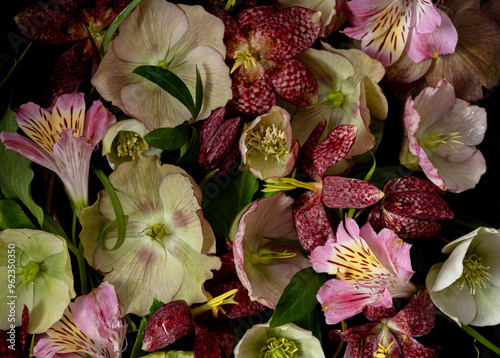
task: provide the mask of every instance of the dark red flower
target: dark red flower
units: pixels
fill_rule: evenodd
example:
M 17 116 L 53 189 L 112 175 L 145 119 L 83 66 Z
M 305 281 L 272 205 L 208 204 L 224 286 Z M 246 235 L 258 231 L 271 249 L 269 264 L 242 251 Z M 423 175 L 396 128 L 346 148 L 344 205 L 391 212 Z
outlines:
M 29 346 L 26 346 L 27 331 L 28 327 L 29 317 L 29 311 L 28 307 L 24 305 L 22 316 L 22 323 L 21 328 L 16 331 L 13 327 L 8 332 L 0 331 L 0 356 L 3 358 L 25 358 L 29 357 Z

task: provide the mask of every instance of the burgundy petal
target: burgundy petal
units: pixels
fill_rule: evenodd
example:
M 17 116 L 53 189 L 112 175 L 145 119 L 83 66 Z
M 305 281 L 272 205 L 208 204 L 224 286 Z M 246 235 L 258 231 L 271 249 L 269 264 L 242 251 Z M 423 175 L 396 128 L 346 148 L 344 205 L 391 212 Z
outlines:
M 429 333 L 434 327 L 436 315 L 435 307 L 426 289 L 422 289 L 412 297 L 408 304 L 392 318 L 390 320 L 391 324 L 395 324 L 397 326 L 397 330 L 402 333 L 411 336 L 423 336 Z
M 424 192 L 406 192 L 388 196 L 383 205 L 384 209 L 392 214 L 396 214 L 402 217 L 409 217 L 422 219 L 441 220 L 450 219 L 454 217 L 453 213 L 447 202 L 439 196 L 432 193 Z
M 189 308 L 186 302 L 182 300 L 176 300 L 168 303 L 160 307 L 150 318 L 146 326 L 142 343 L 142 349 L 147 352 L 152 352 L 163 348 L 190 333 L 193 329 L 193 317 Z
M 250 7 L 245 9 L 238 13 L 236 19 L 238 23 L 239 27 L 247 38 L 248 38 L 250 31 L 254 30 L 257 26 L 260 23 L 277 9 L 277 7 L 272 5 L 267 6 L 260 6 Z
M 200 127 L 199 133 L 201 146 L 205 145 L 216 133 L 218 129 L 224 120 L 226 109 L 225 107 L 219 107 L 212 112 L 210 116 L 203 121 Z
M 342 331 L 335 329 L 331 330 L 329 334 L 330 339 L 337 341 L 341 341 L 348 342 L 361 340 L 375 333 L 379 329 L 380 323 L 368 323 L 361 326 L 352 327 L 345 330 L 346 331 Z
M 324 245 L 328 239 L 334 239 L 334 234 L 321 201 L 321 190 L 316 191 L 308 191 L 300 195 L 299 199 L 294 203 L 293 208 L 294 223 L 298 236 L 299 241 L 306 252 L 311 253 L 316 247 Z
M 264 68 L 258 62 L 256 67 L 251 65 L 247 68 L 242 65 L 238 67 L 232 76 L 232 81 L 233 99 L 227 104 L 231 109 L 238 113 L 245 114 L 262 114 L 270 111 L 271 107 L 276 104 L 276 100 L 271 82 Z
M 228 278 L 231 274 L 235 273 L 234 254 L 230 251 L 218 257 L 221 259 L 222 264 L 220 269 L 216 271 L 212 269 L 213 276 L 211 279 L 205 282 L 205 289 L 209 291 L 211 286 L 215 284 Z
M 324 173 L 318 173 L 317 169 L 313 164 L 313 160 L 314 152 L 318 144 L 318 142 L 326 126 L 326 120 L 324 120 L 317 125 L 300 150 L 302 157 L 300 164 L 302 169 L 315 181 L 319 182 Z
M 435 236 L 443 229 L 439 223 L 432 221 L 408 217 L 404 217 L 394 214 L 385 211 L 382 216 L 382 227 L 377 229 L 379 230 L 385 227 L 394 231 L 400 238 L 407 239 L 423 238 Z M 372 224 L 370 215 L 368 219 Z
M 387 308 L 382 306 L 378 307 L 375 307 L 367 305 L 363 307 L 363 313 L 368 320 L 373 321 L 379 321 L 384 318 L 393 317 L 395 314 L 395 307 L 393 306 Z
M 417 341 L 411 337 L 407 340 L 398 337 L 398 342 L 399 346 L 403 347 L 404 358 L 435 358 L 440 357 L 441 347 L 434 345 L 427 347 L 424 346 Z
M 400 193 L 416 191 L 423 191 L 432 193 L 443 196 L 446 193 L 434 184 L 428 180 L 421 178 L 413 176 L 406 176 L 393 179 L 387 183 L 384 187 L 384 192 L 393 194 L 394 193 Z
M 194 358 L 219 358 L 223 356 L 229 358 L 234 347 L 235 339 L 234 331 L 225 324 L 218 322 L 197 321 L 195 325 L 195 333 L 196 337 L 194 345 Z
M 280 60 L 289 59 L 294 57 L 308 48 L 314 43 L 318 36 L 321 29 L 321 13 L 301 7 L 289 7 L 273 13 L 259 23 L 254 32 L 253 47 L 256 52 L 263 58 L 270 60 Z
M 94 8 L 87 11 L 95 17 L 95 21 L 101 24 L 106 28 L 112 23 L 115 19 L 129 4 L 133 0 L 97 0 Z
M 301 63 L 294 59 L 289 59 L 287 60 L 274 62 L 270 61 L 267 64 L 273 63 L 272 67 L 268 68 L 268 74 L 275 90 L 284 98 L 299 107 L 305 107 L 311 105 L 317 100 L 318 90 L 316 81 L 312 73 Z
M 321 177 L 323 176 L 327 169 L 338 162 L 346 156 L 354 143 L 357 133 L 357 127 L 352 125 L 340 125 L 333 130 L 315 149 L 312 158 L 314 167 L 316 168 Z
M 361 180 L 335 176 L 326 176 L 323 181 L 323 190 L 322 201 L 325 206 L 332 208 L 340 208 L 347 209 L 354 208 L 359 209 L 376 203 L 383 197 L 384 193 L 373 185 Z

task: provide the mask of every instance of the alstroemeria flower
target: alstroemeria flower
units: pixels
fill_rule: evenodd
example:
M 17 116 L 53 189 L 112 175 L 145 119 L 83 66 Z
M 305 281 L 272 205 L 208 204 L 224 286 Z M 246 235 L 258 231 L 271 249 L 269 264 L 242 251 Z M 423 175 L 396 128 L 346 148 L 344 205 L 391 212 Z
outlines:
M 111 201 L 105 190 L 100 192 L 96 204 L 83 210 L 80 215 L 82 226 L 80 237 L 83 244 L 85 257 L 90 265 L 104 275 L 104 279 L 114 285 L 122 307 L 122 314 L 133 313 L 143 316 L 148 314 L 152 296 L 165 303 L 175 300 L 184 300 L 189 304 L 207 301 L 202 284 L 212 276 L 211 270 L 220 268 L 220 258 L 208 255 L 215 252 L 215 238 L 211 228 L 203 216 L 200 209 L 201 191 L 191 177 L 180 167 L 166 164 L 162 166 L 160 159 L 155 156 L 145 156 L 135 153 L 133 161 L 120 164 L 109 178 L 116 191 L 128 220 L 125 241 L 120 248 L 110 251 L 104 250 L 99 243 L 99 235 L 115 217 Z M 106 230 L 104 241 L 106 247 L 111 248 L 115 245 L 117 234 L 116 225 Z
M 106 155 L 109 165 L 113 169 L 121 163 L 132 160 L 133 153 L 136 151 L 144 155 L 155 155 L 160 157 L 162 150 L 158 148 L 152 147 L 144 140 L 144 136 L 149 132 L 141 121 L 134 119 L 127 119 L 119 121 L 109 128 L 102 141 L 102 154 Z
M 53 171 L 60 177 L 76 211 L 88 205 L 88 179 L 91 155 L 111 125 L 115 123 L 115 118 L 103 105 L 100 101 L 95 101 L 91 107 L 85 112 L 86 107 L 83 93 L 64 94 L 58 98 L 54 107 L 47 109 L 43 109 L 31 102 L 23 105 L 14 112 L 19 126 L 31 139 L 16 133 L 1 132 L 0 138 L 6 148 L 15 150 L 34 162 Z
M 200 120 L 208 117 L 212 110 L 225 105 L 232 96 L 229 69 L 224 62 L 225 48 L 223 41 L 224 27 L 221 21 L 208 13 L 200 6 L 176 5 L 163 0 L 144 0 L 124 19 L 119 28 L 120 34 L 111 41 L 99 67 L 91 82 L 103 97 L 131 116 L 142 121 L 149 131 L 160 127 L 174 127 L 190 120 Z M 158 66 L 169 70 L 179 77 L 188 87 L 192 95 L 195 93 L 196 65 L 199 70 L 204 90 L 202 108 L 197 118 L 192 118 L 188 109 L 175 98 L 147 79 L 133 73 L 134 68 L 143 65 Z
M 235 62 L 231 71 L 232 79 L 233 98 L 228 104 L 236 113 L 249 114 L 260 114 L 268 112 L 276 103 L 274 91 L 284 98 L 296 105 L 301 107 L 311 105 L 317 98 L 317 86 L 314 77 L 306 67 L 292 58 L 311 46 L 317 38 L 321 28 L 321 13 L 300 7 L 291 7 L 276 11 L 275 6 L 258 6 L 245 9 L 238 14 L 236 20 L 222 10 L 214 8 L 210 9 L 225 22 L 225 28 L 226 60 L 230 63 Z
M 420 62 L 428 58 L 436 58 L 441 54 L 453 53 L 457 42 L 457 30 L 451 25 L 451 21 L 446 14 L 436 8 L 432 2 L 417 0 L 397 0 L 383 1 L 354 0 L 347 2 L 346 7 L 349 11 L 348 18 L 352 26 L 343 30 L 347 36 L 361 41 L 361 49 L 372 57 L 377 59 L 385 66 L 389 66 L 399 59 L 404 50 L 414 62 Z
M 343 332 L 338 330 L 332 330 L 329 335 L 331 339 L 348 342 L 344 358 L 385 357 L 392 357 L 411 358 L 415 357 L 438 358 L 440 351 L 440 346 L 425 347 L 412 337 L 426 336 L 433 328 L 435 323 L 435 308 L 426 290 L 422 290 L 413 296 L 407 305 L 395 315 L 395 307 L 364 307 L 363 312 L 368 319 L 375 322 L 356 327 L 349 328 Z
M 38 339 L 34 349 L 34 357 L 43 358 L 86 357 L 87 354 L 93 358 L 120 358 L 124 343 L 127 326 L 122 320 L 117 296 L 113 286 L 107 282 L 103 282 L 100 286 L 92 290 L 89 294 L 77 297 L 74 303 L 69 304 L 60 321 L 57 322 Z
M 481 227 L 445 246 L 442 251 L 450 256 L 445 262 L 434 265 L 427 275 L 426 284 L 433 302 L 440 310 L 461 325 L 487 326 L 500 324 L 500 313 L 497 308 L 500 304 L 500 231 L 489 228 Z
M 243 169 L 248 171 L 258 178 L 264 180 L 270 178 L 278 178 L 288 175 L 294 167 L 299 149 L 298 143 L 292 135 L 292 129 L 290 123 L 290 114 L 285 110 L 277 106 L 271 108 L 270 112 L 259 116 L 246 126 L 240 138 L 239 147 L 242 157 L 243 165 Z
M 369 128 L 372 117 L 381 120 L 386 118 L 388 110 L 388 103 L 378 83 L 383 77 L 385 72 L 384 68 L 380 62 L 371 58 L 366 54 L 358 49 L 338 50 L 325 43 L 322 43 L 322 50 L 309 49 L 298 55 L 297 59 L 307 67 L 313 74 L 318 84 L 318 102 L 309 107 L 297 109 L 290 113 L 295 113 L 292 123 L 293 132 L 300 144 L 304 144 L 316 126 L 322 121 L 326 119 L 326 127 L 320 138 L 321 141 L 336 127 L 343 124 L 355 125 L 357 129 L 356 139 L 348 154 L 327 173 L 331 174 L 338 174 L 344 172 L 352 162 L 354 156 L 361 155 L 374 147 L 375 139 Z
M 328 324 L 334 324 L 351 317 L 361 312 L 365 306 L 386 307 L 392 307 L 392 298 L 409 297 L 415 292 L 415 286 L 409 281 L 413 274 L 409 252 L 411 245 L 403 242 L 392 230 L 384 229 L 377 234 L 368 223 L 360 229 L 354 220 L 346 217 L 345 223 L 339 224 L 336 235 L 336 240 L 330 239 L 324 246 L 318 247 L 312 252 L 310 258 L 315 271 L 328 273 L 337 277 L 326 282 L 319 291 L 317 295 L 318 300 L 322 306 Z
M 0 271 L 2 275 L 1 282 L 4 288 L 0 292 L 0 300 L 5 303 L 0 306 L 0 329 L 7 331 L 10 327 L 9 317 L 12 307 L 8 303 L 14 301 L 15 324 L 20 327 L 22 320 L 22 311 L 20 307 L 27 306 L 30 313 L 28 328 L 30 334 L 44 332 L 60 319 L 71 298 L 75 298 L 74 284 L 71 263 L 66 242 L 63 238 L 43 231 L 27 229 L 8 229 L 0 232 Z M 15 256 L 15 281 L 14 288 L 9 287 L 7 280 L 8 262 L 12 262 L 10 254 Z M 16 296 L 15 301 L 7 296 Z
M 235 358 L 253 358 L 261 356 L 264 357 L 307 357 L 324 358 L 325 356 L 320 342 L 317 338 L 313 336 L 311 331 L 305 330 L 292 323 L 273 328 L 269 327 L 269 323 L 258 324 L 247 330 L 242 338 L 236 346 L 234 352 Z
M 324 176 L 327 169 L 345 157 L 355 141 L 357 128 L 351 125 L 341 125 L 336 128 L 318 145 L 318 141 L 324 130 L 326 125 L 324 121 L 317 125 L 313 132 L 302 148 L 303 154 L 301 165 L 304 170 L 314 181 L 313 183 L 298 183 L 298 187 L 309 189 L 298 197 L 293 207 L 294 222 L 301 245 L 307 252 L 311 252 L 315 247 L 324 245 L 327 240 L 334 238 L 333 231 L 328 220 L 324 207 L 349 209 L 354 208 L 362 208 L 374 204 L 385 194 L 376 187 L 361 180 L 336 176 Z M 296 185 L 292 179 L 292 186 Z
M 410 239 L 430 237 L 437 235 L 441 230 L 441 226 L 436 220 L 453 219 L 454 215 L 446 201 L 441 197 L 446 193 L 427 180 L 418 177 L 410 176 L 393 179 L 384 186 L 384 191 L 385 195 L 379 203 L 369 213 L 368 220 L 374 229 L 378 231 L 384 228 L 388 228 L 392 230 L 401 238 L 406 239 Z
M 428 179 L 441 189 L 459 193 L 475 187 L 481 177 L 486 171 L 486 163 L 482 153 L 474 146 L 481 143 L 484 137 L 486 129 L 486 111 L 482 108 L 478 107 L 460 99 L 456 98 L 453 86 L 443 78 L 436 88 L 426 88 L 413 100 L 410 95 L 406 102 L 404 117 L 404 123 L 407 135 L 404 139 L 400 157 L 400 163 L 412 170 L 423 170 Z
M 63 53 L 55 65 L 48 85 L 47 92 L 49 99 L 49 104 L 53 105 L 55 101 L 61 94 L 76 92 L 87 76 L 90 68 L 92 73 L 96 72 L 99 61 L 99 54 L 94 51 L 92 43 L 83 26 L 87 28 L 95 44 L 99 48 L 108 27 L 128 4 L 132 0 L 119 0 L 115 1 L 103 0 L 92 1 L 86 0 L 66 0 L 62 1 L 39 2 L 22 9 L 14 18 L 18 27 L 23 35 L 35 44 L 44 46 L 71 45 L 73 46 Z
M 29 347 L 26 343 L 27 333 L 29 318 L 29 311 L 28 307 L 24 304 L 22 312 L 22 322 L 21 327 L 17 331 L 17 335 L 15 329 L 10 326 L 6 332 L 0 330 L 0 353 L 2 357 L 7 358 L 29 358 Z M 13 345 L 14 349 L 11 349 Z
M 292 211 L 293 199 L 284 193 L 280 193 L 255 201 L 239 220 L 237 231 L 233 244 L 234 261 L 237 273 L 243 285 L 248 291 L 251 299 L 271 308 L 275 308 L 283 291 L 294 274 L 302 269 L 310 266 L 309 260 L 301 254 L 296 232 L 294 226 Z M 283 239 L 296 241 L 297 245 L 293 246 L 279 241 Z

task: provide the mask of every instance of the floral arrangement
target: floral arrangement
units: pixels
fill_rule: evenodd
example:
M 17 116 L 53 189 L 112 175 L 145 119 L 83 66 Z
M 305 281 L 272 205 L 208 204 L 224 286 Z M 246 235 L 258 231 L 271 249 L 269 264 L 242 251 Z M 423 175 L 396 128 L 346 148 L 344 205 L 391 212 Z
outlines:
M 0 357 L 296 358 L 301 357 L 485 357 L 500 355 L 500 270 L 500 214 L 495 171 L 498 167 L 498 126 L 494 118 L 500 72 L 500 2 L 492 0 L 395 1 L 341 0 L 217 0 L 183 1 L 149 0 L 27 0 L 18 3 L 6 37 L 10 51 L 0 54 L 4 116 L 0 122 Z

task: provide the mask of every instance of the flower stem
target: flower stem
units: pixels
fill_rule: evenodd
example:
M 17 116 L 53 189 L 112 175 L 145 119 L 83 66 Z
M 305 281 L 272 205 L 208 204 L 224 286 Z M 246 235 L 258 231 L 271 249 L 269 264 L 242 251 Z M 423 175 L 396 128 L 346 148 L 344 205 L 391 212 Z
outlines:
M 20 59 L 14 59 L 14 64 L 6 76 L 0 84 L 0 87 L 2 87 L 4 83 L 5 83 L 12 73 L 24 56 L 33 43 L 31 41 L 26 47 L 19 58 Z
M 86 264 L 85 259 L 83 255 L 83 246 L 81 241 L 77 244 L 76 230 L 77 224 L 77 216 L 76 211 L 73 211 L 73 221 L 71 237 L 72 242 L 74 247 L 79 249 L 72 251 L 76 256 L 79 269 L 80 282 L 81 286 L 81 295 L 84 295 L 88 293 L 87 276 Z

